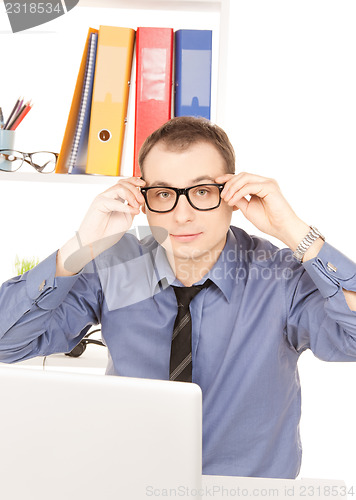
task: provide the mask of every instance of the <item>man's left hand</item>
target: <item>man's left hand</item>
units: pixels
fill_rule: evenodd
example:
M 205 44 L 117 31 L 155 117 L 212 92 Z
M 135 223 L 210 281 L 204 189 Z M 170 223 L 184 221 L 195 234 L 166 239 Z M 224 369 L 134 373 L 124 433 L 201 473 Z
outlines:
M 222 199 L 235 209 L 240 209 L 244 216 L 261 231 L 279 239 L 289 245 L 290 232 L 293 227 L 303 225 L 304 237 L 309 230 L 309 226 L 301 221 L 297 216 L 282 194 L 277 182 L 273 179 L 243 172 L 236 175 L 230 174 L 226 174 L 215 179 L 217 183 L 226 183 L 221 195 Z M 300 241 L 299 235 L 296 235 L 297 242 Z M 245 197 L 250 196 L 249 200 Z
M 230 174 L 226 174 L 215 179 L 216 183 L 226 183 L 221 195 L 222 199 L 236 210 L 239 208 L 245 217 L 260 230 L 282 241 L 294 251 L 300 242 L 306 235 L 311 228 L 297 216 L 282 194 L 277 182 L 273 179 L 243 172 L 236 175 Z M 317 255 L 323 245 L 323 241 L 319 238 L 311 246 L 304 255 L 303 262 L 313 258 Z M 347 304 L 351 310 L 356 311 L 356 292 L 352 291 L 343 290 Z M 249 201 L 245 196 L 250 196 Z

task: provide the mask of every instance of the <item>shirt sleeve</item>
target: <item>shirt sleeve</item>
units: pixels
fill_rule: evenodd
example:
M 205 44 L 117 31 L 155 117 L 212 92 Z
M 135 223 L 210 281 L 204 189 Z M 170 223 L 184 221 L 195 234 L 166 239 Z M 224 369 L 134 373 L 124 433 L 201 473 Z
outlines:
M 288 341 L 293 348 L 300 353 L 309 347 L 317 357 L 326 361 L 356 361 L 356 312 L 351 310 L 347 304 L 343 290 L 356 291 L 356 264 L 328 243 L 325 243 L 316 257 L 306 262 L 296 271 L 292 273 L 292 278 L 286 281 L 287 321 L 286 333 Z
M 0 313 L 2 320 L 0 326 L 0 362 L 10 363 L 34 357 L 47 355 L 57 352 L 68 352 L 74 348 L 84 336 L 91 325 L 100 323 L 101 288 L 94 264 L 90 263 L 78 274 L 68 277 L 55 277 L 57 252 L 55 252 L 31 270 L 4 283 L 0 289 Z

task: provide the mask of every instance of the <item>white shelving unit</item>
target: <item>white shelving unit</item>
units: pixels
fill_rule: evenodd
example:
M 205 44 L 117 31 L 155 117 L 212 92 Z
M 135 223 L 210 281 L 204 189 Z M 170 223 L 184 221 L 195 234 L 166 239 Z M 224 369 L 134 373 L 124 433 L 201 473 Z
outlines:
M 200 22 L 203 15 L 209 20 L 207 29 L 211 28 L 211 19 L 214 18 L 214 24 L 217 28 L 215 35 L 213 30 L 213 66 L 212 89 L 212 120 L 223 126 L 226 108 L 227 54 L 229 26 L 229 14 L 230 0 L 103 0 L 81 0 L 80 4 L 72 12 L 77 15 L 80 10 L 85 13 L 94 27 L 99 27 L 99 24 L 108 23 L 104 16 L 93 17 L 90 11 L 110 9 L 115 9 L 111 12 L 122 12 L 121 18 L 111 20 L 112 25 L 124 25 L 128 22 L 135 29 L 134 20 L 138 26 L 143 25 L 170 26 L 177 30 L 180 25 L 175 27 L 177 13 L 183 14 L 192 19 L 190 28 L 194 26 L 197 18 Z M 105 184 L 109 185 L 116 182 L 120 177 L 58 174 L 39 174 L 23 167 L 20 171 L 12 173 L 0 172 L 0 182 L 3 180 L 12 181 L 83 184 Z M 131 175 L 131 169 L 133 153 L 134 97 L 134 84 L 130 90 L 129 108 L 128 113 L 129 121 L 125 137 L 122 165 L 125 165 L 122 172 L 122 176 Z M 147 11 L 150 14 L 157 12 L 157 18 L 154 25 L 145 19 Z M 62 138 L 64 131 L 62 118 L 61 128 L 54 132 Z M 70 21 L 71 11 L 68 16 L 63 16 L 63 24 L 66 18 Z M 199 30 L 204 26 L 204 20 L 200 24 Z M 76 74 L 78 67 L 70 70 Z M 69 100 L 68 96 L 64 99 L 64 103 Z M 59 72 L 64 72 L 64 68 L 60 68 Z M 58 33 L 60 37 L 65 34 Z M 20 148 L 16 141 L 16 147 Z

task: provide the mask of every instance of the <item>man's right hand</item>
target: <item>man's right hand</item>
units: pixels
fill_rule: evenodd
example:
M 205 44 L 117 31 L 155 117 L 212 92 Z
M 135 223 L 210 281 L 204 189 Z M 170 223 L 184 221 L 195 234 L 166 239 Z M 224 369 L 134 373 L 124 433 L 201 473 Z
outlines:
M 120 179 L 116 184 L 97 196 L 94 200 L 85 216 L 75 237 L 68 241 L 59 251 L 57 255 L 57 263 L 56 276 L 68 276 L 76 274 L 89 262 L 95 257 L 118 242 L 124 233 L 131 227 L 133 219 L 140 211 L 140 206 L 145 202 L 139 188 L 145 186 L 145 181 L 137 177 Z

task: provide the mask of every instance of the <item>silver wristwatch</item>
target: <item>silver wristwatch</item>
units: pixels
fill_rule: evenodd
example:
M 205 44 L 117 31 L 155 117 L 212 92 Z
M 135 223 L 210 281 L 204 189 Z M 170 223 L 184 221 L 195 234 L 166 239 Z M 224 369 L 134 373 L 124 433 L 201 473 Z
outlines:
M 320 237 L 325 242 L 325 238 L 316 227 L 312 226 L 310 226 L 311 229 L 307 235 L 303 239 L 298 246 L 293 254 L 293 256 L 297 261 L 301 263 L 305 254 L 309 248 L 313 243 L 315 241 Z

